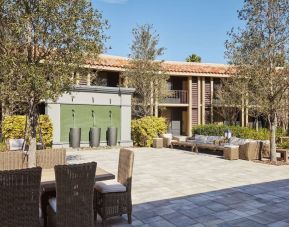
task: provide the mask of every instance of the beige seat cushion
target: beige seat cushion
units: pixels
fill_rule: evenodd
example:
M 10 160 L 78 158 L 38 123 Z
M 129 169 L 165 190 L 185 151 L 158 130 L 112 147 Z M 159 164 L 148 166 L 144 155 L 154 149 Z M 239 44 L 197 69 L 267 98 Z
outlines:
M 95 185 L 95 189 L 100 192 L 103 193 L 121 192 L 126 192 L 126 187 L 118 182 L 114 180 L 109 180 L 107 181 L 97 182 Z
M 55 213 L 56 213 L 57 201 L 55 197 L 53 197 L 49 199 L 49 204 Z

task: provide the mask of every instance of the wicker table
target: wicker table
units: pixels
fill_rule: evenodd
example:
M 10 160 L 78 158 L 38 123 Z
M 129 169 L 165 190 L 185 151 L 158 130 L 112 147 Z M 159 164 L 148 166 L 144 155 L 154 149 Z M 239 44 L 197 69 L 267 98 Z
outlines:
M 48 203 L 49 198 L 53 196 L 55 197 L 56 195 L 56 186 L 54 169 L 42 169 L 41 184 L 41 189 L 42 193 L 41 198 L 41 207 L 43 215 L 44 221 L 44 226 L 47 226 L 47 215 L 46 210 Z M 95 181 L 103 181 L 108 180 L 115 179 L 115 175 L 104 170 L 98 167 L 97 166 L 95 177 Z
M 163 138 L 153 138 L 153 147 L 156 148 L 163 148 Z
M 231 160 L 238 160 L 239 158 L 239 146 L 229 145 L 225 145 L 224 148 L 224 159 Z

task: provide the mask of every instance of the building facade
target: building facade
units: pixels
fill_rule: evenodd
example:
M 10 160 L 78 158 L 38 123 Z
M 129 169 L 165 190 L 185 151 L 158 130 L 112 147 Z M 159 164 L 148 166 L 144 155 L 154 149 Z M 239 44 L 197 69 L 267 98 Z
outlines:
M 180 135 L 191 135 L 192 127 L 194 125 L 213 123 L 225 123 L 219 111 L 220 107 L 217 100 L 216 93 L 220 86 L 222 78 L 226 78 L 232 76 L 232 70 L 228 65 L 220 64 L 214 64 L 194 63 L 182 62 L 164 61 L 163 64 L 165 70 L 170 76 L 168 83 L 171 95 L 158 104 L 158 108 L 157 115 L 165 117 L 169 124 L 169 129 L 173 134 Z M 97 70 L 105 79 L 108 86 L 111 85 L 118 86 L 122 84 L 121 77 L 122 72 L 125 71 L 129 64 L 129 59 L 122 57 L 105 55 L 101 55 L 98 61 L 93 62 L 92 70 Z M 237 121 L 241 126 L 248 126 L 250 118 L 249 118 L 247 109 L 242 108 Z M 83 83 L 89 84 L 89 76 Z
M 219 108 L 216 93 L 220 86 L 222 78 L 226 78 L 231 76 L 229 65 L 215 64 L 193 63 L 165 61 L 163 65 L 166 72 L 170 77 L 168 81 L 168 86 L 171 91 L 169 97 L 165 98 L 162 102 L 157 104 L 157 110 L 155 114 L 166 118 L 169 125 L 169 131 L 175 135 L 184 135 L 191 136 L 192 126 L 211 123 L 224 123 L 222 117 L 219 113 L 218 108 Z M 121 75 L 125 71 L 129 64 L 129 58 L 106 55 L 100 55 L 99 59 L 87 65 L 87 74 L 78 75 L 77 85 L 86 89 L 93 89 L 93 87 L 98 86 L 109 89 L 122 89 L 132 95 L 132 90 L 128 88 L 121 88 L 124 83 L 124 79 Z M 75 99 L 74 104 L 80 104 L 91 105 L 91 96 L 88 90 L 82 91 L 81 95 L 75 94 Z M 247 126 L 249 119 L 247 111 L 242 108 L 238 121 L 241 126 Z M 50 116 L 55 109 L 61 114 L 56 114 L 61 117 L 62 110 L 58 110 L 59 107 L 51 107 L 58 104 L 48 104 L 47 112 Z M 55 141 L 67 140 L 62 131 L 55 134 Z M 59 104 L 64 101 L 67 105 L 72 97 L 67 95 L 59 99 Z M 124 135 L 121 131 L 120 136 L 125 136 L 119 141 L 130 141 L 129 130 Z M 99 102 L 100 106 L 104 99 L 101 97 L 95 97 L 95 102 Z M 125 105 L 130 107 L 131 103 L 130 101 L 121 104 L 117 102 L 117 106 Z M 126 112 L 122 112 L 123 116 L 130 116 L 130 113 L 127 109 Z M 130 121 L 124 124 L 130 129 Z M 91 76 L 97 72 L 97 77 Z M 82 97 L 82 100 L 76 101 Z M 57 122 L 57 116 L 54 121 Z
M 89 147 L 89 134 L 90 128 L 101 128 L 100 144 L 103 145 L 107 144 L 106 132 L 109 127 L 117 128 L 117 137 L 118 145 L 123 146 L 130 146 L 133 144 L 131 138 L 131 96 L 135 90 L 127 88 L 110 87 L 79 85 L 70 93 L 63 94 L 56 102 L 47 102 L 45 105 L 45 114 L 49 115 L 53 124 L 53 147 L 69 147 L 69 132 L 70 128 L 81 128 L 81 147 Z

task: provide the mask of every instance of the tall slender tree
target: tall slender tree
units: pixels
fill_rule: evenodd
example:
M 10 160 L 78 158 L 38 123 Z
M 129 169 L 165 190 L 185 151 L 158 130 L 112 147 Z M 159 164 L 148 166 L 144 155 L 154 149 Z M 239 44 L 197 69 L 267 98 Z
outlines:
M 72 76 L 73 73 L 81 70 L 84 64 L 88 64 L 87 59 L 96 57 L 104 48 L 103 42 L 105 39 L 104 30 L 108 23 L 102 19 L 101 13 L 93 9 L 90 1 L 84 0 L 6 0 L 0 2 L 0 88 L 0 97 L 5 109 L 21 109 L 23 113 L 28 114 L 30 138 L 29 155 L 29 166 L 35 165 L 36 133 L 36 129 L 38 120 L 37 107 L 40 102 L 47 100 L 55 100 L 63 93 L 71 90 L 74 83 Z
M 134 28 L 132 32 L 133 36 L 133 41 L 131 46 L 130 63 L 128 70 L 124 74 L 128 79 L 128 85 L 137 89 L 136 90 L 133 100 L 133 115 L 139 117 L 150 115 L 156 114 L 157 110 L 157 103 L 168 95 L 168 88 L 167 81 L 169 77 L 165 72 L 162 65 L 162 61 L 156 61 L 157 58 L 163 55 L 164 49 L 163 47 L 158 47 L 159 41 L 159 36 L 154 29 L 152 25 L 145 24 Z
M 289 0 L 245 0 L 243 9 L 239 13 L 239 19 L 245 22 L 245 27 L 236 31 L 232 30 L 229 34 L 230 38 L 226 43 L 226 55 L 230 63 L 234 65 L 236 70 L 235 78 L 245 85 L 245 97 L 248 102 L 248 107 L 255 105 L 268 119 L 271 134 L 270 141 L 271 160 L 276 162 L 276 133 L 278 118 L 278 112 L 283 109 L 283 104 L 282 100 L 286 97 L 289 87 L 288 65 L 289 43 Z

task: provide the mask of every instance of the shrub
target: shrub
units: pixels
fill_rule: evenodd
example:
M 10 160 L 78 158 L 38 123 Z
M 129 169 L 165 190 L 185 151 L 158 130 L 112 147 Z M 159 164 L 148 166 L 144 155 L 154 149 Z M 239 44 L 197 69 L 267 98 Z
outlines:
M 132 121 L 132 138 L 133 140 L 135 145 L 140 146 L 151 146 L 153 143 L 153 138 L 157 137 L 161 134 L 165 133 L 167 130 L 168 126 L 165 119 L 166 118 L 149 116 L 148 117 L 144 117 L 139 119 L 133 120 Z
M 8 116 L 3 120 L 2 127 L 2 131 L 4 140 L 24 138 L 25 130 L 25 125 L 26 117 L 21 115 L 11 115 L 13 116 Z M 49 147 L 52 145 L 53 127 L 52 123 L 50 119 L 47 115 L 40 115 L 39 118 L 38 123 L 38 127 L 40 127 L 43 141 L 45 145 L 45 146 Z M 38 132 L 37 134 L 37 142 L 41 141 L 40 140 L 40 136 Z M 37 128 L 37 132 L 39 131 Z
M 284 149 L 289 149 L 289 141 L 288 141 L 278 144 L 278 147 Z
M 4 152 L 7 151 L 7 147 L 5 143 L 4 142 L 0 142 L 0 152 Z
M 207 124 L 209 125 L 194 126 L 192 130 L 193 135 L 196 134 L 212 136 L 223 136 L 225 132 L 225 130 L 229 129 L 232 131 L 232 135 L 235 137 L 247 139 L 264 140 L 268 140 L 270 136 L 269 130 L 264 128 L 259 129 L 259 132 L 254 129 L 245 127 L 237 126 L 227 126 L 223 125 Z M 281 136 L 279 131 L 278 130 L 277 137 Z

